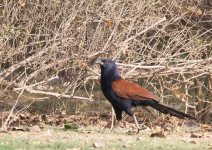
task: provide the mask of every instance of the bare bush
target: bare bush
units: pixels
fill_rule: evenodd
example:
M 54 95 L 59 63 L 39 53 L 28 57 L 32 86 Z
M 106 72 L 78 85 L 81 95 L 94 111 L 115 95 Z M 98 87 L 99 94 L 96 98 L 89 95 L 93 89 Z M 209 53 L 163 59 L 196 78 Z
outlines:
M 175 1 L 161 0 L 144 0 L 140 1 L 130 0 L 120 0 L 116 1 L 110 0 L 96 0 L 92 1 L 88 0 L 72 1 L 65 0 L 37 1 L 32 1 L 19 0 L 15 1 L 1 1 L 0 6 L 0 16 L 1 20 L 0 29 L 0 62 L 1 66 L 0 77 L 2 88 L 8 87 L 19 91 L 23 89 L 29 92 L 45 94 L 52 96 L 61 97 L 69 92 L 70 97 L 75 96 L 76 91 L 91 84 L 91 89 L 87 91 L 87 96 L 83 97 L 74 97 L 84 99 L 93 99 L 94 80 L 98 78 L 99 68 L 92 63 L 99 57 L 110 57 L 117 61 L 120 68 L 121 75 L 125 78 L 129 78 L 142 82 L 144 86 L 154 89 L 155 93 L 160 96 L 162 101 L 169 99 L 177 99 L 183 101 L 185 105 L 185 111 L 192 110 L 199 116 L 206 118 L 210 117 L 212 98 L 211 82 L 212 62 L 212 6 L 206 1 L 197 1 L 179 0 Z M 51 79 L 56 77 L 59 73 L 59 77 L 68 77 L 69 85 L 64 85 L 64 91 L 51 91 L 50 87 L 42 89 L 38 88 L 40 85 L 47 86 Z M 152 25 L 164 18 L 166 16 L 166 20 L 161 22 L 154 26 Z

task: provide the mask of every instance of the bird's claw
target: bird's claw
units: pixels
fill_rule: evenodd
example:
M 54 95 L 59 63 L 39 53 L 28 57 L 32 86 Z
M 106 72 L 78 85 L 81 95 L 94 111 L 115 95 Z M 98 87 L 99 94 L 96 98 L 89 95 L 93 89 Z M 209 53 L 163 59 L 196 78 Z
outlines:
M 114 131 L 115 126 L 114 128 L 114 126 L 110 128 L 110 132 L 113 133 Z
M 140 130 L 144 130 L 148 128 L 146 127 L 139 127 L 137 131 L 137 135 L 140 131 Z

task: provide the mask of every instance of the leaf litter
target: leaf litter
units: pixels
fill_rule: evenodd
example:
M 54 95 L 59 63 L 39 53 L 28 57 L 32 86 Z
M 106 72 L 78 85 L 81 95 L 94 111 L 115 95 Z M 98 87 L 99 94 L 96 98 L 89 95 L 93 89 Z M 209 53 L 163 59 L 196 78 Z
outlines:
M 98 133 L 105 128 L 110 128 L 111 112 L 103 112 L 81 113 L 67 113 L 63 110 L 56 113 L 43 114 L 35 111 L 27 111 L 17 116 L 12 116 L 10 122 L 10 126 L 9 131 L 17 131 L 28 132 L 41 133 L 47 137 L 51 137 L 55 134 L 53 130 L 48 127 L 54 127 L 60 129 L 66 130 L 75 131 L 86 134 L 94 134 Z M 149 134 L 149 137 L 165 138 L 178 136 L 179 138 L 182 137 L 182 142 L 194 144 L 198 144 L 197 139 L 204 138 L 208 139 L 212 138 L 210 133 L 212 129 L 210 125 L 195 123 L 191 121 L 187 120 L 183 121 L 179 119 L 172 117 L 168 116 L 164 118 L 158 118 L 152 121 L 145 118 L 145 119 L 141 117 L 139 121 L 141 124 L 145 120 L 144 124 L 148 127 L 148 130 L 140 131 L 142 136 L 137 136 L 136 141 L 143 141 L 143 135 L 142 133 Z M 127 116 L 124 120 L 120 122 L 119 129 L 123 130 L 127 135 L 131 136 L 135 136 L 137 129 L 132 118 Z M 93 142 L 92 147 L 94 148 L 105 147 L 105 143 L 97 140 Z M 132 148 L 134 145 L 130 143 L 126 142 L 125 143 L 122 148 Z M 69 137 L 69 135 L 64 135 L 64 139 Z M 124 139 L 122 142 L 126 140 L 123 137 L 118 139 Z

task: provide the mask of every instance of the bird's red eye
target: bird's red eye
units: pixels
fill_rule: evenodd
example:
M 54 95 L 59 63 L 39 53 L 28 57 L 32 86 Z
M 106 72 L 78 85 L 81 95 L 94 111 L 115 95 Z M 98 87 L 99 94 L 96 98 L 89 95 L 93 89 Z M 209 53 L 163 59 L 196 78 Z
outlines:
M 104 64 L 108 64 L 110 62 L 106 61 L 105 60 Z

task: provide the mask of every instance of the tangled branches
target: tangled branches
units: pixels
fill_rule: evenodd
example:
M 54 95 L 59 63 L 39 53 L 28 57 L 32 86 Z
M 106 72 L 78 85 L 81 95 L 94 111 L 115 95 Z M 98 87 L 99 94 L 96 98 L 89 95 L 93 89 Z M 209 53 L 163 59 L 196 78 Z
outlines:
M 68 93 L 70 97 L 76 96 L 76 91 L 85 88 L 88 95 L 82 98 L 92 99 L 95 85 L 95 81 L 98 77 L 98 68 L 93 63 L 97 57 L 111 57 L 116 60 L 119 64 L 121 72 L 124 78 L 131 78 L 140 82 L 149 88 L 153 88 L 156 94 L 160 95 L 162 100 L 179 99 L 185 102 L 185 111 L 188 111 L 188 106 L 195 110 L 196 115 L 203 115 L 206 121 L 211 111 L 211 101 L 212 44 L 212 13 L 211 4 L 206 1 L 175 1 L 171 2 L 166 0 L 147 0 L 137 1 L 133 0 L 127 1 L 96 0 L 92 1 L 88 0 L 72 1 L 65 0 L 53 1 L 28 1 L 20 0 L 18 1 L 3 1 L 0 5 L 1 10 L 0 15 L 1 20 L 0 29 L 0 68 L 0 79 L 2 88 L 10 87 L 14 90 L 24 89 L 36 93 L 49 94 L 53 96 L 59 97 Z M 52 91 L 49 85 L 58 75 L 61 83 L 63 91 L 56 89 Z M 64 85 L 65 81 L 69 81 L 69 85 Z M 91 84 L 90 89 L 86 88 Z

